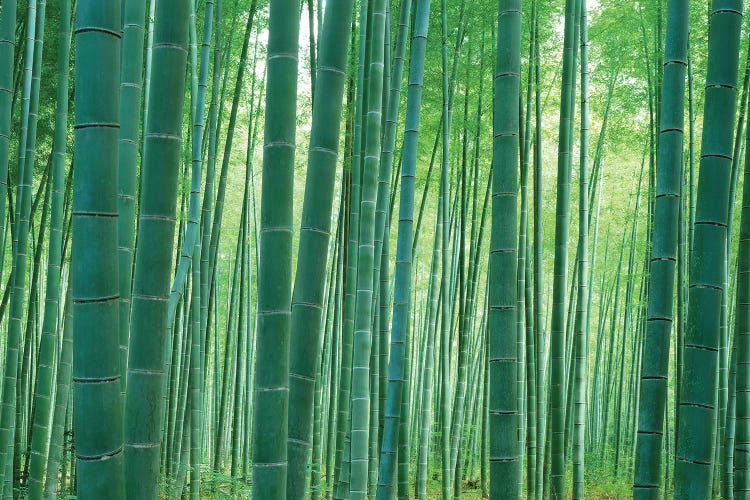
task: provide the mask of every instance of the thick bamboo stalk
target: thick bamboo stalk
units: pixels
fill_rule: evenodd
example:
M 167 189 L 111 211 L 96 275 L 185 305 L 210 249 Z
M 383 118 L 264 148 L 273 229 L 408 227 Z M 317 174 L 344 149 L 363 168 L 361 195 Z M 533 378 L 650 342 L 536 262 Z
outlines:
M 75 114 L 75 161 L 73 215 L 73 259 L 71 268 L 74 337 L 73 355 L 74 421 L 77 487 L 77 497 L 82 499 L 123 498 L 125 488 L 123 470 L 123 421 L 118 340 L 117 221 L 117 146 L 119 137 L 120 1 L 109 2 L 104 9 L 97 0 L 79 0 L 76 5 L 75 58 L 78 62 L 75 81 L 77 100 Z
M 492 225 L 490 252 L 489 305 L 489 416 L 490 496 L 500 498 L 518 498 L 520 491 L 518 486 L 522 479 L 520 440 L 517 431 L 519 415 L 515 370 L 518 356 L 515 334 L 517 303 L 517 200 L 519 153 L 519 112 L 521 29 L 521 3 L 516 0 L 504 0 L 499 3 L 497 49 L 494 85 Z
M 299 2 L 292 0 L 273 0 L 270 5 L 266 108 L 276 110 L 265 115 L 262 196 L 261 201 L 256 352 L 253 427 L 253 497 L 257 499 L 282 499 L 286 497 L 287 461 L 289 362 L 289 338 L 291 323 L 291 283 L 294 156 L 296 121 L 297 67 L 299 23 Z
M 701 159 L 701 176 L 698 187 L 693 246 L 691 254 L 689 301 L 690 305 L 685 342 L 679 412 L 677 460 L 675 470 L 675 496 L 680 497 L 710 495 L 715 433 L 714 419 L 716 411 L 719 330 L 721 307 L 721 297 L 724 292 L 724 274 L 727 234 L 727 214 L 736 93 L 742 1 L 716 1 L 712 3 L 710 23 L 709 51 L 702 154 Z
M 685 96 L 685 82 L 688 24 L 688 2 L 672 0 L 668 4 L 667 32 L 662 103 L 663 111 L 661 115 L 654 226 L 650 286 L 648 294 L 648 316 L 644 342 L 644 359 L 641 375 L 641 403 L 638 421 L 638 431 L 635 460 L 635 473 L 633 493 L 635 497 L 650 498 L 659 490 L 661 483 L 661 466 L 662 434 L 667 396 L 667 380 L 670 343 L 669 339 L 673 321 L 672 307 L 673 288 L 676 264 L 678 215 L 680 202 L 684 121 L 683 109 Z
M 156 6 L 154 25 L 153 65 L 160 68 L 159 74 L 153 75 L 149 84 L 150 105 L 144 130 L 144 150 L 139 217 L 132 300 L 132 330 L 129 353 L 125 405 L 125 475 L 140 479 L 126 482 L 126 495 L 145 499 L 157 497 L 163 412 L 164 368 L 169 293 L 173 266 L 173 251 L 182 128 L 182 118 L 185 90 L 190 2 L 185 0 L 159 0 Z
M 313 400 L 317 359 L 321 344 L 321 323 L 326 268 L 330 236 L 343 95 L 346 76 L 346 67 L 351 25 L 353 2 L 348 1 L 341 4 L 328 4 L 320 42 L 320 55 L 317 79 L 318 87 L 315 97 L 308 163 L 308 171 L 302 215 L 297 271 L 292 301 L 290 352 L 290 413 L 288 442 L 289 470 L 287 481 L 287 494 L 299 499 L 305 495 L 306 469 L 312 436 Z

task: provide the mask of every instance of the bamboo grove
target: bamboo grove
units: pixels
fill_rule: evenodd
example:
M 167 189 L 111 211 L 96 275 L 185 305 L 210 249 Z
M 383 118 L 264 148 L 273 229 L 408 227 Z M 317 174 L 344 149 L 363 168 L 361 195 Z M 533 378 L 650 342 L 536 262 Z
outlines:
M 340 499 L 475 498 L 750 498 L 750 126 L 750 29 L 743 0 L 477 0 L 0 0 L 0 497 L 5 498 L 153 499 L 170 498 Z

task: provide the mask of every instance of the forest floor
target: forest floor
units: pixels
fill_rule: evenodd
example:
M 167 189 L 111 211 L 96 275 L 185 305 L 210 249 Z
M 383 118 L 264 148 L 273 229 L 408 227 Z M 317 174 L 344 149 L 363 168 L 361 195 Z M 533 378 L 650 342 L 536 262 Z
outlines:
M 593 470 L 587 472 L 585 487 L 585 498 L 600 500 L 617 500 L 631 497 L 631 485 L 629 480 L 630 474 L 624 474 L 618 478 L 593 466 Z M 251 498 L 251 487 L 243 480 L 233 480 L 230 476 L 220 475 L 215 475 L 205 470 L 202 479 L 202 486 L 201 497 L 205 499 L 228 500 L 242 500 Z M 481 500 L 483 498 L 478 482 L 464 482 L 462 490 L 462 498 L 466 500 Z M 427 483 L 428 499 L 441 499 L 441 481 L 434 476 Z M 567 482 L 567 487 L 572 488 L 572 476 L 568 473 Z M 410 491 L 414 491 L 414 485 L 410 485 Z

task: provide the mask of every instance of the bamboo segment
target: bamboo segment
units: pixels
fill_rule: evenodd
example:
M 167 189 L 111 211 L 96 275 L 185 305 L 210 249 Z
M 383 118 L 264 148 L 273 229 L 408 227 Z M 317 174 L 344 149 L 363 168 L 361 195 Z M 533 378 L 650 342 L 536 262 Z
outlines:
M 372 326 L 371 318 L 373 290 L 375 220 L 375 212 L 378 188 L 378 167 L 380 163 L 381 140 L 382 102 L 385 14 L 385 0 L 374 0 L 371 22 L 372 33 L 366 120 L 364 156 L 362 170 L 362 183 L 357 277 L 356 312 L 353 337 L 351 407 L 351 468 L 350 499 L 366 498 L 369 460 L 368 451 L 370 406 L 369 373 Z
M 12 124 L 13 96 L 14 88 L 14 61 L 16 42 L 17 0 L 8 0 L 3 2 L 0 14 L 0 69 L 0 119 L 0 187 L 8 188 L 8 170 L 10 155 L 10 135 Z M 0 234 L 4 234 L 6 227 L 7 206 L 5 197 L 0 197 Z M 0 271 L 2 269 L 4 258 L 0 262 Z
M 132 303 L 132 331 L 129 349 L 125 405 L 125 475 L 141 479 L 126 482 L 126 495 L 133 498 L 157 498 L 158 492 L 163 411 L 164 369 L 168 305 L 173 257 L 172 248 L 176 223 L 176 206 L 182 132 L 182 113 L 185 91 L 190 2 L 186 0 L 159 0 L 156 5 L 152 54 L 152 64 L 159 69 L 151 78 L 148 89 L 151 109 L 146 112 L 138 233 L 138 247 L 135 256 Z
M 671 1 L 668 6 L 667 29 L 660 134 L 660 150 L 657 176 L 654 229 L 649 298 L 649 311 L 644 342 L 644 358 L 641 374 L 640 412 L 638 422 L 634 487 L 634 497 L 651 498 L 661 485 L 661 470 L 662 433 L 667 396 L 667 383 L 670 340 L 673 319 L 672 302 L 677 252 L 678 209 L 681 202 L 680 194 L 684 129 L 685 74 L 686 70 L 688 23 L 688 2 Z
M 320 42 L 320 54 L 317 81 L 320 86 L 315 96 L 308 168 L 308 180 L 306 184 L 298 256 L 298 264 L 292 300 L 290 351 L 290 412 L 288 444 L 289 470 L 287 478 L 287 494 L 295 499 L 305 497 L 308 456 L 312 439 L 313 405 L 318 354 L 321 348 L 321 324 L 326 268 L 330 236 L 343 95 L 346 76 L 346 59 L 350 35 L 353 1 L 347 1 L 340 4 L 328 4 Z
M 404 356 L 408 340 L 409 308 L 411 292 L 413 256 L 412 252 L 414 215 L 414 198 L 421 102 L 430 4 L 430 0 L 417 0 L 416 13 L 409 70 L 409 89 L 407 97 L 407 111 L 404 138 L 404 157 L 402 162 L 397 251 L 394 284 L 394 313 L 390 347 L 387 397 L 384 409 L 385 416 L 378 484 L 377 498 L 389 500 L 393 494 L 402 400 L 406 387 L 404 383 L 405 361 Z
M 579 0 L 566 0 L 560 115 L 560 122 L 558 142 L 557 214 L 555 229 L 555 252 L 551 334 L 550 341 L 550 403 L 551 489 L 552 498 L 564 498 L 564 467 L 565 399 L 565 347 L 566 343 L 565 320 L 565 292 L 567 277 L 568 244 L 570 219 L 571 123 L 574 105 L 574 86 L 575 70 L 574 65 L 576 38 L 576 16 Z
M 259 252 L 257 326 L 253 427 L 253 499 L 286 499 L 289 371 L 289 339 L 291 323 L 292 223 L 296 110 L 298 38 L 299 30 L 299 2 L 295 0 L 272 0 L 270 4 L 266 108 L 275 110 L 265 115 L 265 124 Z
M 518 355 L 515 335 L 517 308 L 517 200 L 519 152 L 519 105 L 520 79 L 521 25 L 520 1 L 504 0 L 499 3 L 497 49 L 494 86 L 495 106 L 493 125 L 492 229 L 490 249 L 489 308 L 489 425 L 490 495 L 494 498 L 519 498 L 522 473 L 520 441 L 517 433 L 519 413 L 515 371 Z
M 71 273 L 72 285 L 74 343 L 73 350 L 73 396 L 75 417 L 77 497 L 83 499 L 124 498 L 123 449 L 123 421 L 118 340 L 117 205 L 117 146 L 119 138 L 120 1 L 109 2 L 103 10 L 97 0 L 79 0 L 76 6 L 75 57 L 78 62 L 75 81 L 76 94 L 80 97 L 75 112 L 75 161 L 73 215 L 73 257 Z
M 741 1 L 717 0 L 712 3 L 710 22 L 709 52 L 701 163 L 701 174 L 698 184 L 693 241 L 690 263 L 689 311 L 684 345 L 675 472 L 675 494 L 679 499 L 693 496 L 708 497 L 711 491 L 716 431 L 714 423 L 717 407 L 719 334 L 722 296 L 725 292 L 724 281 L 726 260 L 727 214 L 734 120 L 736 105 L 738 63 L 742 5 Z
M 121 381 L 125 392 L 130 330 L 130 320 L 133 262 L 135 239 L 136 191 L 140 144 L 139 137 L 141 117 L 141 99 L 143 79 L 144 28 L 146 11 L 146 0 L 122 0 L 122 52 L 120 74 L 121 81 L 120 94 L 120 135 L 118 165 L 118 246 L 120 289 L 120 317 L 119 324 L 121 367 Z

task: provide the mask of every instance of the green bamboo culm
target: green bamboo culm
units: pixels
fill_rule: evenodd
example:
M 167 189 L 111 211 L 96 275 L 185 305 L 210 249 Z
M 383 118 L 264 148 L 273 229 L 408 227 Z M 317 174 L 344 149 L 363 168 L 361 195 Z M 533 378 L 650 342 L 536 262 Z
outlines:
M 524 114 L 521 177 L 521 209 L 518 276 L 519 280 L 519 309 L 524 312 L 523 324 L 519 315 L 519 327 L 524 326 L 525 344 L 524 365 L 526 389 L 525 394 L 525 432 L 523 436 L 526 468 L 526 485 L 528 498 L 535 498 L 537 452 L 536 435 L 537 414 L 536 377 L 536 350 L 535 345 L 532 288 L 532 251 L 530 243 L 529 200 L 529 177 L 531 166 L 531 160 L 533 88 L 535 32 L 537 13 L 536 1 L 532 1 L 529 31 L 529 60 L 527 68 L 526 98 Z M 474 168 L 478 168 L 477 161 Z M 476 201 L 476 189 L 474 198 Z
M 378 188 L 378 167 L 380 163 L 384 47 L 385 27 L 385 0 L 374 0 L 370 25 L 372 29 L 369 77 L 367 90 L 367 110 L 364 137 L 365 142 L 362 175 L 359 242 L 358 242 L 356 311 L 353 338 L 351 400 L 351 456 L 350 499 L 363 499 L 367 497 L 369 455 L 370 394 L 369 372 L 372 337 L 372 321 L 375 223 L 375 212 Z
M 0 12 L 0 191 L 6 191 L 8 183 L 8 172 L 12 118 L 14 83 L 14 59 L 16 43 L 17 0 L 4 0 Z M 5 234 L 6 216 L 7 205 L 5 196 L 0 196 L 0 235 Z M 4 259 L 0 259 L 0 271 L 2 271 Z
M 37 309 L 38 305 L 39 277 L 41 267 L 41 250 L 44 245 L 44 232 L 34 237 L 34 215 L 43 199 L 42 215 L 39 222 L 40 227 L 46 227 L 49 213 L 49 198 L 50 193 L 49 172 L 51 161 L 48 162 L 39 187 L 31 201 L 29 211 L 22 203 L 19 217 L 28 222 L 29 237 L 30 267 L 29 300 L 23 329 L 25 333 L 24 344 L 22 348 L 23 356 L 19 380 L 18 394 L 26 396 L 16 402 L 16 428 L 14 432 L 14 449 L 12 467 L 13 473 L 6 475 L 5 496 L 10 498 L 11 492 L 9 480 L 12 476 L 12 495 L 20 496 L 20 486 L 25 479 L 22 475 L 22 463 L 28 455 L 28 424 L 30 416 L 29 410 L 33 410 L 29 397 L 33 382 L 32 371 L 33 367 L 31 354 L 36 336 L 26 332 L 33 332 L 38 320 Z M 27 38 L 27 48 L 33 47 L 31 88 L 26 137 L 26 150 L 19 153 L 19 161 L 23 161 L 23 181 L 19 183 L 19 190 L 25 190 L 31 198 L 36 159 L 40 103 L 41 78 L 46 16 L 46 0 L 39 0 L 36 5 L 34 35 Z M 6 461 L 6 467 L 10 468 L 11 461 Z
M 10 306 L 5 354 L 2 399 L 2 414 L 0 418 L 0 473 L 2 477 L 1 489 L 10 495 L 12 490 L 15 443 L 15 436 L 17 425 L 16 391 L 18 386 L 19 364 L 23 326 L 24 301 L 26 293 L 27 259 L 33 177 L 33 168 L 27 168 L 26 153 L 30 133 L 33 67 L 37 1 L 31 0 L 27 8 L 26 39 L 24 59 L 22 99 L 17 170 L 18 185 L 17 187 L 15 220 L 10 229 L 15 229 L 13 245 Z
M 190 50 L 190 64 L 193 69 L 191 77 L 191 115 L 192 121 L 191 150 L 191 179 L 187 226 L 184 232 L 180 250 L 179 259 L 172 284 L 167 311 L 167 348 L 164 371 L 167 375 L 163 380 L 165 394 L 170 378 L 170 367 L 172 363 L 172 345 L 173 331 L 178 304 L 185 298 L 185 290 L 188 273 L 196 255 L 201 258 L 194 265 L 200 266 L 208 261 L 204 259 L 199 231 L 202 210 L 200 197 L 202 180 L 204 135 L 205 108 L 208 80 L 210 47 L 214 24 L 214 0 L 207 0 L 205 4 L 203 35 L 200 53 L 200 65 L 198 66 L 196 49 L 192 42 L 192 37 L 196 38 L 194 14 L 190 16 L 191 45 Z M 208 290 L 200 279 L 197 284 L 201 289 L 194 292 L 207 309 L 208 305 L 202 294 Z M 205 342 L 204 317 L 201 321 L 201 339 Z M 174 424 L 172 418 L 165 418 L 161 426 Z M 211 187 L 207 179 L 207 190 Z
M 316 81 L 319 86 L 315 94 L 308 162 L 308 171 L 302 215 L 297 270 L 292 300 L 291 321 L 289 394 L 290 402 L 287 452 L 289 461 L 287 480 L 287 497 L 292 498 L 305 498 L 307 467 L 312 439 L 313 401 L 316 375 L 322 336 L 322 317 L 333 204 L 344 88 L 354 1 L 346 1 L 327 4 L 325 19 L 319 41 L 319 56 Z
M 291 302 L 293 199 L 299 21 L 299 0 L 270 0 L 267 59 L 266 108 L 275 112 L 265 114 L 265 122 L 259 252 L 255 378 L 253 413 L 253 499 L 286 499 L 289 374 L 289 343 L 291 324 Z
M 667 15 L 667 32 L 664 59 L 659 152 L 657 156 L 656 186 L 648 300 L 648 316 L 644 335 L 643 360 L 641 368 L 640 396 L 633 490 L 634 498 L 652 498 L 659 495 L 662 482 L 661 466 L 664 419 L 667 397 L 670 339 L 674 319 L 673 308 L 674 283 L 677 257 L 679 213 L 683 162 L 685 79 L 686 78 L 689 0 L 669 0 Z
M 750 148 L 745 148 L 745 159 L 740 234 L 737 261 L 737 270 L 734 336 L 736 363 L 736 426 L 734 464 L 734 493 L 737 497 L 750 494 L 750 454 L 747 447 L 750 442 L 750 249 Z M 746 132 L 750 135 L 750 126 Z
M 204 23 L 200 55 L 200 65 L 198 65 L 196 48 L 197 38 L 195 19 L 195 1 L 192 2 L 189 27 L 191 40 L 190 50 L 192 73 L 192 84 L 191 89 L 192 103 L 191 184 L 187 228 L 183 236 L 179 263 L 176 269 L 169 300 L 167 319 L 167 329 L 168 341 L 172 338 L 172 329 L 174 325 L 174 304 L 178 298 L 183 297 L 189 268 L 192 276 L 191 299 L 191 340 L 190 377 L 191 403 L 190 494 L 192 499 L 197 500 L 200 496 L 202 454 L 203 446 L 201 438 L 204 432 L 204 416 L 203 397 L 207 352 L 205 331 L 202 327 L 202 315 L 203 293 L 201 264 L 203 250 L 199 236 L 200 221 L 202 209 L 200 197 L 203 165 L 203 159 L 205 104 L 208 83 L 209 61 L 211 39 L 213 35 L 214 13 L 214 0 L 207 0 L 205 6 Z M 171 353 L 167 352 L 166 360 L 171 358 Z M 169 374 L 169 366 L 165 366 L 165 372 Z M 168 380 L 165 376 L 164 381 L 165 387 Z
M 715 449 L 720 324 L 722 296 L 725 292 L 725 278 L 728 206 L 732 156 L 734 118 L 736 107 L 739 42 L 742 20 L 742 0 L 713 0 L 711 8 L 701 164 L 696 206 L 692 251 L 690 257 L 689 311 L 684 341 L 675 469 L 675 498 L 710 498 Z
M 202 363 L 201 350 L 200 313 L 200 265 L 191 266 L 192 273 L 191 302 L 191 321 L 190 334 L 191 348 L 189 380 L 188 385 L 190 392 L 191 411 L 190 463 L 190 500 L 199 500 L 200 496 L 202 437 L 203 431 L 203 414 L 201 363 Z M 200 262 L 201 246 L 194 243 L 192 260 L 196 263 Z
M 412 0 L 407 0 L 400 3 L 394 50 L 390 51 L 392 13 L 390 3 L 386 8 L 383 87 L 382 92 L 382 140 L 378 179 L 378 189 L 375 212 L 374 258 L 374 294 L 377 307 L 373 314 L 374 319 L 371 379 L 371 415 L 369 485 L 369 497 L 377 496 L 380 453 L 383 447 L 386 412 L 387 385 L 389 360 L 388 345 L 391 322 L 390 305 L 391 301 L 390 278 L 390 232 L 395 192 L 391 193 L 391 183 L 398 185 L 401 163 L 393 173 L 394 154 L 399 117 L 404 63 L 411 24 Z
M 443 498 L 450 498 L 451 481 L 450 466 L 450 395 L 450 319 L 451 305 L 448 296 L 450 275 L 449 254 L 450 229 L 449 204 L 449 163 L 450 141 L 450 105 L 452 92 L 449 86 L 447 44 L 447 0 L 441 0 L 441 36 L 442 40 L 441 55 L 442 85 L 442 151 L 439 202 L 442 206 L 438 211 L 441 218 L 438 223 L 442 226 L 441 233 L 441 293 L 442 297 L 440 319 L 440 398 L 439 402 L 440 408 L 439 416 L 440 428 L 441 465 L 442 474 L 441 487 Z
M 521 60 L 521 0 L 501 0 L 499 4 L 497 50 L 494 85 L 493 149 L 492 172 L 492 218 L 489 272 L 489 397 L 488 401 L 489 425 L 490 498 L 519 498 L 520 490 L 518 486 L 522 479 L 521 451 L 518 433 L 519 414 L 516 378 L 518 351 L 516 339 L 517 291 L 518 244 L 517 213 L 519 150 L 519 104 Z
M 537 420 L 536 424 L 537 436 L 536 471 L 536 484 L 534 488 L 537 498 L 541 498 L 543 487 L 545 449 L 546 405 L 545 383 L 546 367 L 545 359 L 546 341 L 544 334 L 545 325 L 544 321 L 543 278 L 543 230 L 542 213 L 543 199 L 542 150 L 542 106 L 540 82 L 539 31 L 539 18 L 537 0 L 534 0 L 535 4 L 534 27 L 534 77 L 535 125 L 533 155 L 534 159 L 533 164 L 534 171 L 533 178 L 534 205 L 533 236 L 533 306 L 534 318 L 533 322 L 536 352 L 536 373 Z
M 191 144 L 191 184 L 187 226 L 181 247 L 179 263 L 175 272 L 168 308 L 168 328 L 172 328 L 175 318 L 178 303 L 184 296 L 184 291 L 189 269 L 195 252 L 194 246 L 201 246 L 201 251 L 197 252 L 204 259 L 199 233 L 202 208 L 200 198 L 203 164 L 205 106 L 208 84 L 210 46 L 213 30 L 215 0 L 207 0 L 205 6 L 203 39 L 200 51 L 200 60 L 197 77 L 197 81 L 192 82 L 197 86 L 194 106 L 191 110 L 193 114 Z M 199 291 L 201 302 L 206 302 L 202 294 L 208 289 Z M 197 60 L 190 63 L 197 64 Z
M 120 131 L 118 177 L 118 247 L 120 294 L 119 336 L 120 344 L 121 373 L 124 393 L 127 380 L 126 374 L 128 357 L 128 344 L 130 332 L 130 319 L 135 228 L 137 174 L 140 148 L 141 101 L 143 80 L 144 26 L 145 22 L 146 0 L 122 0 L 122 52 L 120 74 L 121 83 L 120 112 Z
M 152 54 L 152 66 L 159 69 L 152 74 L 147 91 L 150 97 L 144 133 L 144 148 L 139 209 L 139 217 L 132 299 L 132 333 L 129 346 L 125 407 L 125 476 L 139 479 L 126 482 L 127 498 L 156 499 L 158 492 L 163 411 L 163 386 L 168 304 L 172 270 L 178 179 L 181 162 L 181 141 L 188 38 L 188 23 L 191 5 L 189 0 L 156 0 Z
M 334 497 L 338 500 L 347 498 L 349 493 L 350 462 L 350 432 L 352 359 L 353 353 L 352 345 L 354 328 L 357 280 L 353 278 L 344 281 L 343 314 L 341 342 L 341 364 L 338 384 L 337 407 L 335 468 L 334 475 Z M 360 221 L 361 181 L 361 164 L 363 131 L 365 64 L 367 49 L 366 41 L 370 0 L 361 0 L 359 16 L 359 42 L 357 62 L 356 96 L 354 102 L 352 125 L 353 131 L 352 147 L 349 166 L 348 213 L 348 240 L 346 245 L 345 276 L 357 277 L 358 247 Z M 350 88 L 355 85 L 350 79 Z
M 573 82 L 575 75 L 576 17 L 579 0 L 566 0 L 560 115 L 558 149 L 557 205 L 556 210 L 554 268 L 550 346 L 550 400 L 549 404 L 551 464 L 551 486 L 550 491 L 553 498 L 563 498 L 564 490 L 565 451 L 564 446 L 565 422 L 565 414 L 566 316 L 565 312 L 568 258 L 568 244 L 570 225 L 571 138 L 572 134 L 571 120 L 574 104 L 574 93 Z
M 427 480 L 433 418 L 433 407 L 435 380 L 435 344 L 437 333 L 437 318 L 439 306 L 438 301 L 440 280 L 439 275 L 441 231 L 441 224 L 436 224 L 430 271 L 430 285 L 428 292 L 430 313 L 428 319 L 428 336 L 426 340 L 424 375 L 424 380 L 422 388 L 422 396 L 420 422 L 416 493 L 418 498 L 423 499 L 427 497 Z M 438 202 L 438 209 L 437 220 L 441 221 L 442 204 Z M 418 4 L 417 12 L 421 12 Z
M 384 84 L 382 92 L 383 109 L 381 154 L 378 177 L 378 190 L 375 215 L 374 288 L 378 307 L 374 315 L 378 321 L 377 333 L 379 344 L 373 358 L 378 357 L 377 369 L 378 375 L 376 387 L 379 401 L 372 409 L 378 416 L 377 433 L 371 433 L 371 442 L 382 442 L 386 401 L 386 385 L 388 366 L 388 332 L 390 328 L 390 271 L 389 247 L 393 197 L 396 193 L 391 193 L 391 182 L 398 184 L 398 171 L 393 173 L 394 154 L 399 117 L 404 63 L 411 24 L 412 0 L 407 0 L 400 3 L 396 34 L 396 41 L 392 56 L 390 48 L 391 18 L 391 7 L 387 5 L 385 32 L 384 71 Z M 371 497 L 376 494 L 379 452 L 380 446 L 374 446 L 375 452 L 370 461 L 376 465 L 370 472 L 372 480 L 371 487 Z
M 387 391 L 383 432 L 377 493 L 377 498 L 388 500 L 393 495 L 402 401 L 405 391 L 404 380 L 405 364 L 410 361 L 404 357 L 409 328 L 409 315 L 412 279 L 414 208 L 415 185 L 419 129 L 430 4 L 430 0 L 417 0 L 409 70 L 409 81 L 401 176 L 397 249 L 394 283 L 394 311 L 390 347 Z
M 119 0 L 103 4 L 98 0 L 78 0 L 76 5 L 75 56 L 76 61 L 75 158 L 72 226 L 73 238 L 71 274 L 72 286 L 74 342 L 73 365 L 74 432 L 76 461 L 77 497 L 81 499 L 124 498 L 123 452 L 123 422 L 118 332 L 117 177 L 119 129 L 120 49 L 121 10 Z
M 201 279 L 200 283 L 201 313 L 201 334 L 203 338 L 207 338 L 209 303 L 209 294 L 212 289 L 210 253 L 209 249 L 210 245 L 212 210 L 214 191 L 215 169 L 215 155 L 216 151 L 220 80 L 221 74 L 221 55 L 220 50 L 222 11 L 222 0 L 216 0 L 213 23 L 215 27 L 213 34 L 214 39 L 212 69 L 211 96 L 208 117 L 206 121 L 208 139 L 206 146 L 208 150 L 207 156 L 204 192 L 201 209 L 201 236 L 200 240 L 201 252 Z M 204 46 L 211 44 L 211 39 L 205 39 L 202 48 L 202 58 Z M 218 464 L 214 455 L 214 465 Z
M 573 499 L 579 500 L 584 498 L 585 442 L 585 429 L 587 406 L 588 350 L 589 296 L 589 228 L 590 218 L 589 205 L 588 140 L 589 128 L 589 113 L 588 24 L 587 5 L 586 0 L 580 0 L 581 111 L 579 186 L 579 227 L 578 250 L 578 276 L 574 339 L 574 363 L 571 369 L 574 373 L 573 437 Z
M 69 406 L 72 369 L 72 361 L 73 349 L 71 292 L 73 287 L 67 286 L 63 317 L 62 334 L 62 344 L 57 365 L 57 375 L 54 405 L 54 414 L 51 424 L 49 447 L 46 466 L 47 473 L 44 488 L 44 498 L 55 498 L 59 480 L 58 469 L 63 455 L 64 443 L 65 421 Z
M 35 406 L 29 467 L 29 499 L 42 499 L 51 425 L 51 404 L 55 365 L 55 355 L 58 345 L 58 329 L 61 291 L 62 243 L 63 236 L 64 196 L 68 111 L 69 71 L 71 28 L 71 8 L 69 0 L 61 0 L 60 5 L 60 29 L 58 39 L 56 119 L 54 135 L 51 180 L 52 185 L 50 235 L 45 302 L 35 395 Z

